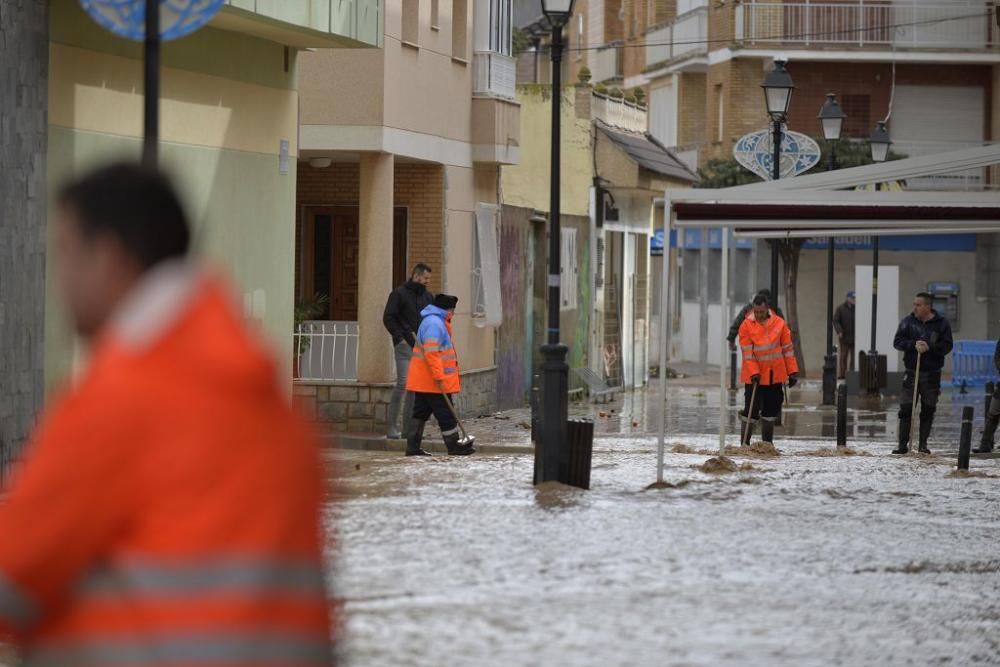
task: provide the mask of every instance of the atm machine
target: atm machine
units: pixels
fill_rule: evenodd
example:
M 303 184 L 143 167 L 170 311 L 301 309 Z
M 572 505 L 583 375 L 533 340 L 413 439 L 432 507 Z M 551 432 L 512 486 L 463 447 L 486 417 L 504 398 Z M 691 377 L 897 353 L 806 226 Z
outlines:
M 932 308 L 948 320 L 954 332 L 960 329 L 960 320 L 959 301 L 960 287 L 958 282 L 928 282 L 927 291 L 932 297 Z

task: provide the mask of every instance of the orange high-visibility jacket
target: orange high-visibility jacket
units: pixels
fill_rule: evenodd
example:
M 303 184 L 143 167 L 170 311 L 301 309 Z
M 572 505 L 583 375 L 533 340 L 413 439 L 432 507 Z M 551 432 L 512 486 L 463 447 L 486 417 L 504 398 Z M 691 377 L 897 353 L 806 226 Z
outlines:
M 293 412 L 263 345 L 250 332 L 220 283 L 191 269 L 189 277 L 147 277 L 129 298 L 136 311 L 101 335 L 82 381 L 53 407 L 42 421 L 6 500 L 0 502 L 0 630 L 23 645 L 29 665 L 221 665 L 262 664 L 315 666 L 331 664 L 331 622 L 324 576 L 320 511 L 324 493 L 318 448 L 309 427 Z
M 761 385 L 784 384 L 790 374 L 798 372 L 790 330 L 784 320 L 773 312 L 765 323 L 759 323 L 751 312 L 739 328 L 739 338 L 743 356 L 741 379 L 744 384 L 750 383 L 752 375 L 759 375 Z
M 421 311 L 423 319 L 418 330 L 407 377 L 407 390 L 424 393 L 441 393 L 454 394 L 460 392 L 461 386 L 457 354 L 453 342 L 450 312 L 430 304 Z

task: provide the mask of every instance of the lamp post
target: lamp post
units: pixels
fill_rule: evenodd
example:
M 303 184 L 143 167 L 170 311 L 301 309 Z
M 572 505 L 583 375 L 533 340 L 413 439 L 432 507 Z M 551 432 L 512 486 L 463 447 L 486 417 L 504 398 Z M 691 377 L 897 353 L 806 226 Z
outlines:
M 872 305 L 870 347 L 868 357 L 870 368 L 870 384 L 868 388 L 871 393 L 877 393 L 880 387 L 877 380 L 878 356 L 876 344 L 879 253 L 879 236 L 873 236 L 873 243 Z M 885 121 L 878 121 L 869 141 L 873 161 L 880 163 L 886 160 L 891 142 Z M 881 190 L 881 184 L 876 182 L 876 191 Z
M 568 366 L 566 362 L 568 347 L 560 343 L 560 314 L 561 292 L 560 286 L 561 238 L 560 216 L 561 66 L 563 47 L 563 29 L 572 16 L 574 0 L 541 0 L 543 12 L 551 27 L 552 99 L 550 202 L 550 217 L 547 344 L 542 346 L 543 368 L 541 443 L 540 452 L 536 448 L 536 483 L 551 481 L 568 482 L 569 462 L 567 441 L 568 397 Z
M 827 342 L 823 368 L 822 405 L 834 405 L 837 375 L 837 357 L 834 351 L 832 334 L 833 328 L 832 318 L 834 299 L 834 238 L 829 236 L 827 258 Z M 830 92 L 817 117 L 821 120 L 824 137 L 829 144 L 829 171 L 836 170 L 836 146 L 840 138 L 845 115 L 834 94 Z
M 761 86 L 764 92 L 766 108 L 772 123 L 773 162 L 772 169 L 772 180 L 780 180 L 780 168 L 781 146 L 783 133 L 782 125 L 787 122 L 787 116 L 794 87 L 792 79 L 786 68 L 786 60 L 775 60 L 773 70 L 767 74 Z M 770 287 L 774 307 L 778 304 L 778 241 L 771 241 L 771 268 Z

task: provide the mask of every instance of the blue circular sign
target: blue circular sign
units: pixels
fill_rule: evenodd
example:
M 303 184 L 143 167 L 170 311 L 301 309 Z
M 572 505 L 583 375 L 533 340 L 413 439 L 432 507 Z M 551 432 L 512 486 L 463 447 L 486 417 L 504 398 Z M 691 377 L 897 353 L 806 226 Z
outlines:
M 146 0 L 80 0 L 83 9 L 100 25 L 117 35 L 131 40 L 140 41 L 145 40 L 145 16 Z M 224 4 L 224 0 L 159 0 L 160 12 L 161 39 L 168 41 L 185 36 L 198 30 L 211 20 Z

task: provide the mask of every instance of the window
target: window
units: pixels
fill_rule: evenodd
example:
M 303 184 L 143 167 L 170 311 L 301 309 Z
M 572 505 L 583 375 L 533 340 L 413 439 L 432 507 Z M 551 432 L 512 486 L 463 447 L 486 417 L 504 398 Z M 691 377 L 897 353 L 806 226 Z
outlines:
M 561 268 L 560 279 L 561 310 L 578 310 L 578 285 L 577 232 L 576 228 L 561 228 L 560 233 L 561 248 L 560 259 Z
M 485 0 L 475 4 L 475 34 L 473 47 L 475 52 L 491 52 L 509 56 L 512 55 L 512 18 L 513 0 Z
M 453 0 L 452 27 L 452 57 L 468 61 L 468 0 Z
M 419 43 L 419 8 L 420 4 L 419 0 L 407 0 L 402 3 L 402 15 L 401 38 L 404 43 L 415 45 Z
M 721 143 L 724 139 L 724 105 L 723 86 L 720 84 L 715 86 L 715 92 L 717 108 L 717 124 L 716 141 Z
M 473 240 L 472 293 L 472 306 L 471 310 L 473 321 L 479 327 L 496 327 L 502 323 L 502 309 L 497 228 L 500 207 L 492 204 L 479 203 L 476 207 Z
M 439 17 L 439 0 L 431 0 L 431 13 L 430 20 L 432 29 L 438 29 L 440 24 Z

